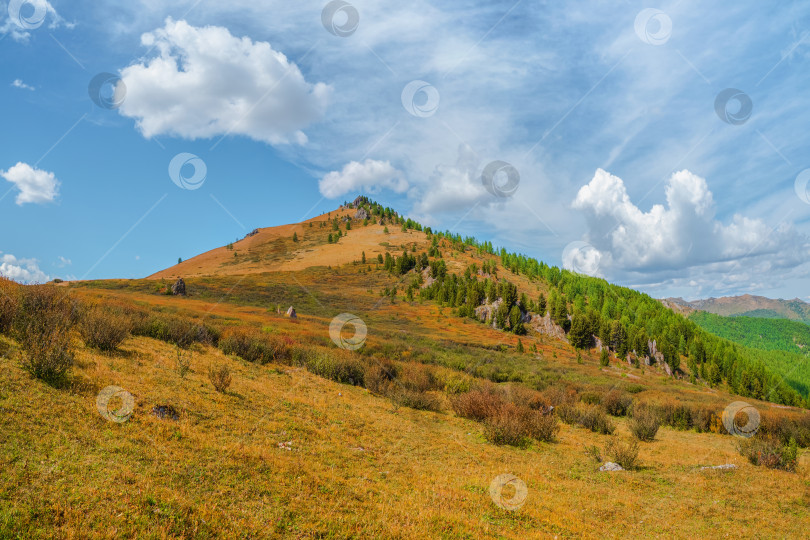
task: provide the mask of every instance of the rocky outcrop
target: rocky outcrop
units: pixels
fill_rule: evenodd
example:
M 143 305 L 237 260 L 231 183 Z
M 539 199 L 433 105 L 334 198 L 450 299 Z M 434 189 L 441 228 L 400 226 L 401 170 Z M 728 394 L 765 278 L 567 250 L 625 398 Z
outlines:
M 552 321 L 550 316 L 547 315 L 542 317 L 536 314 L 531 316 L 530 327 L 541 334 L 548 335 L 567 343 L 568 341 L 564 329 Z
M 286 313 L 286 316 L 292 319 L 296 319 L 297 318 L 297 314 L 294 308 L 295 307 L 290 306 Z
M 354 219 L 362 220 L 369 219 L 370 215 L 368 211 L 364 208 L 359 208 L 356 212 L 354 216 Z
M 186 296 L 186 284 L 182 278 L 179 278 L 171 288 L 172 295 L 179 295 Z
M 476 317 L 483 322 L 491 321 L 490 322 L 495 329 L 496 325 L 495 315 L 502 301 L 503 300 L 498 299 L 493 302 L 484 304 L 475 308 Z

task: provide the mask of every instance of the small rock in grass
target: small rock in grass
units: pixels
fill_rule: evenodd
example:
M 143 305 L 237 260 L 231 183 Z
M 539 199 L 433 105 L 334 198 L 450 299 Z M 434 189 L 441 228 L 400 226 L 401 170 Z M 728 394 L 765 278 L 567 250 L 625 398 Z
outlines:
M 179 415 L 175 409 L 170 405 L 157 405 L 152 408 L 152 414 L 160 419 L 164 419 L 168 418 L 175 421 L 179 420 Z
M 700 470 L 732 470 L 737 469 L 737 465 L 733 464 L 721 464 L 723 465 L 711 466 L 705 466 L 700 468 Z
M 624 470 L 619 464 L 611 462 L 605 462 L 599 469 L 599 471 L 607 472 L 622 471 Z

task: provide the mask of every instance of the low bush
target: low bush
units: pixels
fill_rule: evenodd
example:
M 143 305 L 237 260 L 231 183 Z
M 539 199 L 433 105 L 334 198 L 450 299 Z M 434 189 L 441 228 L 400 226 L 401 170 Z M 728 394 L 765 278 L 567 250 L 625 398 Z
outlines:
M 630 470 L 636 468 L 638 459 L 639 446 L 637 440 L 631 440 L 623 442 L 616 438 L 611 438 L 605 446 L 605 454 L 612 462 L 616 463 L 625 469 Z
M 404 406 L 419 410 L 425 410 L 439 412 L 442 410 L 442 401 L 434 394 L 422 391 L 416 391 L 405 388 L 401 388 L 394 386 L 390 392 L 390 397 L 397 405 Z
M 511 403 L 507 403 L 493 415 L 484 420 L 485 432 L 486 439 L 495 444 L 504 445 L 509 445 L 519 447 L 525 447 L 529 445 L 531 441 L 525 426 L 521 409 Z
M 78 327 L 84 341 L 87 346 L 106 351 L 113 351 L 129 336 L 133 326 L 132 318 L 119 309 L 101 306 L 90 306 L 81 311 Z
M 692 409 L 687 405 L 673 401 L 669 401 L 657 406 L 661 417 L 662 423 L 679 430 L 687 430 L 693 427 L 692 416 Z
M 13 324 L 13 335 L 20 345 L 22 353 L 22 367 L 33 376 L 52 384 L 59 383 L 64 379 L 73 363 L 71 344 L 70 331 L 75 321 L 75 305 L 64 290 L 48 285 L 35 285 L 22 288 L 18 298 Z
M 489 417 L 484 420 L 485 434 L 488 440 L 493 443 L 521 447 L 527 447 L 533 439 L 540 441 L 553 442 L 559 429 L 556 417 L 550 414 L 544 414 L 538 411 L 530 409 L 525 406 L 518 406 L 512 403 L 505 403 L 495 415 Z
M 577 393 L 575 389 L 570 387 L 564 387 L 560 385 L 553 385 L 546 388 L 542 391 L 543 397 L 548 404 L 555 407 L 555 408 L 567 403 L 571 404 L 577 401 Z
M 602 400 L 602 396 L 595 392 L 583 392 L 580 396 L 580 400 L 584 403 L 592 405 L 597 405 L 601 404 Z
M 483 387 L 451 398 L 451 406 L 454 412 L 459 416 L 473 420 L 482 421 L 487 418 L 496 416 L 501 408 L 506 404 L 504 400 L 492 387 Z
M 539 392 L 529 388 L 521 384 L 509 383 L 506 387 L 505 398 L 512 403 L 518 406 L 524 406 L 534 410 L 542 410 L 544 411 L 548 409 L 548 403 L 544 396 Z
M 373 361 L 370 365 L 366 367 L 364 374 L 364 386 L 372 392 L 387 396 L 390 392 L 390 388 L 398 375 L 398 369 L 391 361 L 383 361 L 377 362 Z
M 615 431 L 615 426 L 604 411 L 599 406 L 589 405 L 584 405 L 579 411 L 577 423 L 582 426 L 594 432 L 604 434 L 611 434 Z
M 222 365 L 218 367 L 211 366 L 208 373 L 209 379 L 216 390 L 221 393 L 225 393 L 230 386 L 232 381 L 231 373 L 227 366 Z
M 441 385 L 438 379 L 434 368 L 411 362 L 407 363 L 403 363 L 397 373 L 397 381 L 408 390 L 419 392 L 424 392 L 441 389 Z
M 134 325 L 132 331 L 133 335 L 140 335 L 168 342 L 186 349 L 194 343 L 200 343 L 208 345 L 216 345 L 219 338 L 219 330 L 209 325 L 196 322 L 184 317 L 164 314 L 146 314 L 142 312 L 133 314 Z
M 744 457 L 753 465 L 763 466 L 774 469 L 779 469 L 789 471 L 794 471 L 796 467 L 798 451 L 798 445 L 795 439 L 790 439 L 787 444 L 782 443 L 780 440 L 772 436 L 762 435 L 758 434 L 753 437 L 741 440 L 738 444 L 738 451 Z
M 597 463 L 601 463 L 603 461 L 602 459 L 601 450 L 597 446 L 593 445 L 586 445 L 585 448 L 585 454 Z
M 625 389 L 628 393 L 635 394 L 639 393 L 647 389 L 647 387 L 641 384 L 630 384 L 625 387 Z
M 263 364 L 271 362 L 276 362 L 289 364 L 292 359 L 292 353 L 291 342 L 280 337 L 271 335 L 254 328 L 240 327 L 226 330 L 219 339 L 218 346 L 226 354 L 233 354 L 247 361 Z
M 580 412 L 576 405 L 568 403 L 565 403 L 556 407 L 555 411 L 558 417 L 565 423 L 570 425 L 573 424 L 577 424 L 579 421 L 579 416 Z
M 602 403 L 607 413 L 613 416 L 625 416 L 632 402 L 632 400 L 628 394 L 618 389 L 612 389 L 602 398 Z
M 365 367 L 360 360 L 355 357 L 348 354 L 343 355 L 336 351 L 323 352 L 317 351 L 312 354 L 308 355 L 305 361 L 304 367 L 309 371 L 314 374 L 340 383 L 361 386 L 364 384 Z
M 19 294 L 21 286 L 14 282 L 0 276 L 0 334 L 7 333 L 11 330 L 12 323 L 16 312 Z
M 650 407 L 640 406 L 634 406 L 632 417 L 628 421 L 628 427 L 631 432 L 638 440 L 648 442 L 654 440 L 661 423 L 660 419 L 656 411 Z

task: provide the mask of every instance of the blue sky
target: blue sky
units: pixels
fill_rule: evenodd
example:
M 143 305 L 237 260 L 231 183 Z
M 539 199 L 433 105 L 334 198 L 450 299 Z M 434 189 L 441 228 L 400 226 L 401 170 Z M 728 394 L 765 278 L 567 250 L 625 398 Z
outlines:
M 810 298 L 810 199 L 803 170 L 807 169 L 810 4 L 790 1 L 773 6 L 750 2 L 706 6 L 698 2 L 471 2 L 179 1 L 135 0 L 131 2 L 16 0 L 0 8 L 0 95 L 5 123 L 0 138 L 0 273 L 19 279 L 142 277 L 264 226 L 300 221 L 363 193 L 431 226 L 472 235 L 544 260 L 662 296 L 702 297 L 746 293 L 789 298 Z M 104 72 L 109 83 L 91 99 L 90 81 Z M 484 188 L 485 171 L 498 169 L 492 190 Z M 509 194 L 502 188 L 508 172 L 517 183 Z

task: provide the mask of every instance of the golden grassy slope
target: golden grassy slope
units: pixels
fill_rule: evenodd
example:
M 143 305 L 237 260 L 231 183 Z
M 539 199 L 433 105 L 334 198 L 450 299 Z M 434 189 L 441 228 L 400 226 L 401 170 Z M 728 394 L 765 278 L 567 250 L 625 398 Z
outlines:
M 347 233 L 342 218 L 346 216 L 353 217 L 357 210 L 341 208 L 336 211 L 321 215 L 301 223 L 258 229 L 258 233 L 233 243 L 233 249 L 223 246 L 209 251 L 151 275 L 148 279 L 172 279 L 208 275 L 236 275 L 250 273 L 285 271 L 296 271 L 315 266 L 340 266 L 360 259 L 364 250 L 369 261 L 375 260 L 378 254 L 384 254 L 387 250 L 383 243 L 391 244 L 395 253 L 401 244 L 412 246 L 415 242 L 420 251 L 426 251 L 430 245 L 424 233 L 415 231 L 401 232 L 399 225 L 388 225 L 389 233 L 384 232 L 385 227 L 371 221 L 364 227 L 361 222 L 353 221 L 354 228 Z M 337 244 L 327 244 L 327 236 L 333 232 L 330 219 L 339 218 L 341 229 L 345 235 Z M 293 242 L 293 234 L 298 236 L 299 242 Z
M 122 351 L 108 356 L 81 349 L 76 374 L 85 382 L 68 393 L 31 380 L 9 358 L 0 361 L 4 374 L 0 381 L 0 536 L 85 538 L 152 537 L 526 538 L 531 537 L 803 537 L 810 523 L 807 456 L 803 454 L 799 474 L 751 467 L 735 453 L 733 437 L 660 429 L 657 442 L 641 444 L 641 471 L 601 474 L 582 452 L 585 444 L 602 445 L 608 437 L 564 425 L 557 444 L 539 444 L 525 451 L 485 443 L 480 424 L 445 414 L 393 409 L 390 403 L 360 388 L 340 385 L 288 366 L 260 366 L 225 357 L 216 349 L 199 349 L 192 357 L 193 372 L 183 380 L 173 371 L 175 348 L 146 338 L 129 338 Z M 117 425 L 102 418 L 95 408 L 96 390 L 113 383 L 135 395 L 136 411 L 127 423 Z M 497 508 L 486 493 L 492 478 L 507 471 L 525 480 L 529 491 L 525 505 L 513 514 Z M 204 373 L 210 363 L 227 364 L 236 375 L 227 395 L 215 393 Z M 157 404 L 171 404 L 181 412 L 180 421 L 160 420 L 148 413 Z M 735 462 L 740 468 L 729 473 L 700 472 L 698 466 Z M 281 449 L 277 444 L 290 441 L 292 450 Z M 628 432 L 620 419 L 619 437 Z

